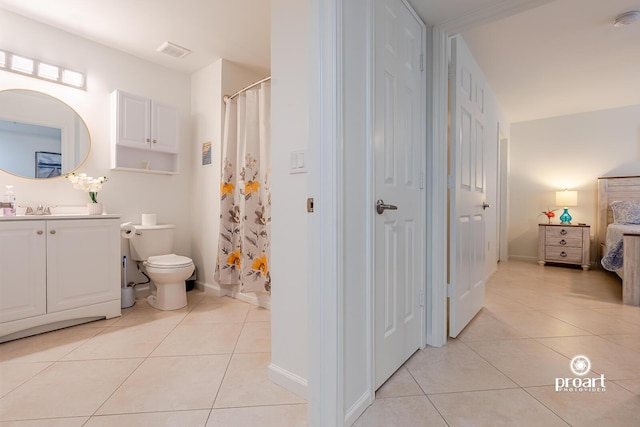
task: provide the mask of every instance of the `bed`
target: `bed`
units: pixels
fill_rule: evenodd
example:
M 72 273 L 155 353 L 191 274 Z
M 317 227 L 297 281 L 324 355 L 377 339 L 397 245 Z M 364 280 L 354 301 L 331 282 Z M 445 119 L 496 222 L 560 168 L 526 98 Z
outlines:
M 596 236 L 599 259 L 605 268 L 615 272 L 622 278 L 623 303 L 640 306 L 640 224 L 619 224 L 614 221 L 614 214 L 611 204 L 613 202 L 623 202 L 614 204 L 618 218 L 618 222 L 628 222 L 619 220 L 621 212 L 627 212 L 621 209 L 640 204 L 640 177 L 609 177 L 598 179 L 598 206 Z M 635 212 L 636 218 L 640 213 Z M 607 231 L 609 231 L 609 236 L 607 239 Z

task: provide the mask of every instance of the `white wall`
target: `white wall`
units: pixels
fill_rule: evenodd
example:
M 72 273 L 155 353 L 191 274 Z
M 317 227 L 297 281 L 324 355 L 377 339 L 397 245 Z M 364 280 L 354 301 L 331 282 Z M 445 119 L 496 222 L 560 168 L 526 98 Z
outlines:
M 640 159 L 640 105 L 626 107 L 511 124 L 509 191 L 509 251 L 510 257 L 537 259 L 537 224 L 546 222 L 546 217 L 538 216 L 543 210 L 559 208 L 555 205 L 555 191 L 567 188 L 578 191 L 579 206 L 569 208 L 574 221 L 590 224 L 592 238 L 595 233 L 597 198 L 597 179 L 620 166 L 632 162 L 625 172 L 640 176 L 640 168 L 636 162 Z M 596 256 L 592 246 L 592 259 Z M 557 218 L 552 222 L 559 223 Z
M 214 283 L 213 279 L 216 261 L 216 253 L 219 223 L 220 154 L 221 150 L 223 105 L 222 96 L 222 59 L 198 71 L 191 76 L 191 124 L 193 131 L 193 147 L 191 159 L 191 191 L 192 196 L 190 208 L 191 230 L 191 246 L 192 258 L 197 267 L 198 284 Z M 212 142 L 211 165 L 202 165 L 202 146 L 203 142 Z
M 485 159 L 485 165 L 486 189 L 485 202 L 492 206 L 485 211 L 487 224 L 486 235 L 487 248 L 486 249 L 486 269 L 487 275 L 491 275 L 497 270 L 498 252 L 498 215 L 499 211 L 498 200 L 499 185 L 498 178 L 498 166 L 499 126 L 502 126 L 503 131 L 507 132 L 509 127 L 495 98 L 488 85 L 485 95 L 486 117 L 485 149 L 484 153 Z
M 109 179 L 98 196 L 108 212 L 120 214 L 123 221 L 139 222 L 141 213 L 154 212 L 158 214 L 158 222 L 176 223 L 178 232 L 176 252 L 190 256 L 189 229 L 189 193 L 191 157 L 191 135 L 189 123 L 190 95 L 189 76 L 158 66 L 121 52 L 89 41 L 0 9 L 0 37 L 3 49 L 59 64 L 85 72 L 87 77 L 87 91 L 80 90 L 0 70 L 0 90 L 19 88 L 37 90 L 56 97 L 74 108 L 87 124 L 91 137 L 92 147 L 89 157 L 79 170 L 93 176 L 106 175 Z M 110 170 L 110 93 L 117 88 L 177 107 L 181 113 L 182 126 L 181 173 L 174 176 L 117 171 Z M 0 189 L 6 184 L 13 184 L 19 205 L 85 205 L 89 199 L 87 194 L 75 189 L 63 178 L 36 181 L 15 177 L 0 170 Z M 141 279 L 130 272 L 129 280 Z M 128 251 L 127 244 L 122 249 Z
M 193 146 L 191 152 L 191 186 L 189 191 L 192 196 L 190 208 L 191 233 L 190 234 L 192 258 L 198 269 L 198 285 L 210 287 L 216 283 L 214 278 L 219 232 L 221 159 L 224 117 L 224 108 L 223 95 L 230 95 L 265 76 L 242 68 L 235 64 L 221 59 L 191 75 L 191 116 L 190 125 L 193 131 Z M 202 146 L 203 142 L 212 142 L 211 165 L 202 165 Z
M 289 174 L 289 154 L 292 149 L 307 148 L 309 131 L 308 115 L 309 111 L 308 2 L 298 0 L 272 0 L 271 7 L 272 115 L 271 119 L 272 137 L 272 269 L 271 321 L 272 327 L 272 356 L 271 377 L 277 381 L 282 380 L 288 375 L 290 380 L 299 382 L 299 390 L 307 388 L 309 348 L 307 304 L 308 286 L 307 258 L 308 253 L 306 199 L 308 190 L 308 178 L 306 174 Z M 272 375 L 275 371 L 283 375 Z

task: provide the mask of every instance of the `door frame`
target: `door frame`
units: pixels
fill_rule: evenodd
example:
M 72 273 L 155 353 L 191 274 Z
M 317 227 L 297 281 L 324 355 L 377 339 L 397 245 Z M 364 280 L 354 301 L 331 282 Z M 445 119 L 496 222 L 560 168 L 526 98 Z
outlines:
M 499 188 L 497 193 L 498 197 L 498 231 L 498 250 L 497 254 L 498 262 L 506 262 L 508 259 L 508 228 L 509 224 L 508 211 L 508 170 L 509 148 L 509 138 L 503 136 L 502 130 L 499 131 L 498 152 L 498 184 Z
M 343 200 L 347 176 L 344 172 L 343 110 L 342 104 L 345 94 L 342 80 L 345 69 L 342 56 L 345 38 L 343 33 L 344 3 L 348 0 L 308 0 L 309 12 L 309 149 L 311 156 L 309 163 L 309 197 L 315 199 L 314 213 L 309 216 L 307 237 L 309 248 L 308 303 L 309 311 L 309 403 L 308 410 L 310 426 L 345 425 L 344 385 L 344 289 L 345 285 L 343 264 L 345 231 L 340 224 L 345 212 Z M 427 50 L 427 147 L 426 198 L 429 209 L 426 218 L 426 256 L 425 333 L 423 338 L 427 345 L 442 346 L 447 342 L 447 255 L 441 244 L 447 241 L 447 124 L 448 38 L 460 32 L 547 3 L 552 0 L 515 0 L 490 7 L 431 28 Z M 370 403 L 375 396 L 364 396 L 363 404 Z
M 502 18 L 517 14 L 554 0 L 515 0 L 511 2 L 502 2 L 467 15 L 462 16 L 431 28 L 431 50 L 430 55 L 431 77 L 428 104 L 428 159 L 430 168 L 427 181 L 429 211 L 427 218 L 427 232 L 429 237 L 427 245 L 427 290 L 426 294 L 427 304 L 427 344 L 433 346 L 442 346 L 446 344 L 448 335 L 447 327 L 448 269 L 447 251 L 432 242 L 447 242 L 448 217 L 447 188 L 451 179 L 447 174 L 448 156 L 447 148 L 448 128 L 448 88 L 450 39 L 460 33 Z M 455 246 L 456 242 L 450 241 L 450 245 Z

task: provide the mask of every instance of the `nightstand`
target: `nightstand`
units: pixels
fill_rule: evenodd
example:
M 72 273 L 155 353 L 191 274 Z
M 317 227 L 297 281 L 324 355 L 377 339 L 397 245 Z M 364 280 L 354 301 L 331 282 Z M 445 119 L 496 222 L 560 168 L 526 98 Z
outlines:
M 585 270 L 590 269 L 590 225 L 544 224 L 539 224 L 538 264 L 543 265 L 547 262 L 567 264 L 580 265 Z

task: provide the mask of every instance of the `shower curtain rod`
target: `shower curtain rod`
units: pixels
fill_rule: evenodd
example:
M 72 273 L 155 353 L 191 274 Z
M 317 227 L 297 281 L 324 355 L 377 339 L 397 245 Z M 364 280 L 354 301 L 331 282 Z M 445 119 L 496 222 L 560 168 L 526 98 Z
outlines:
M 225 102 L 236 97 L 240 94 L 250 89 L 263 83 L 271 80 L 271 76 L 270 76 L 251 84 L 244 88 L 238 91 L 232 95 L 231 96 L 227 95 L 224 95 L 223 100 Z

